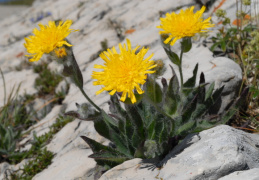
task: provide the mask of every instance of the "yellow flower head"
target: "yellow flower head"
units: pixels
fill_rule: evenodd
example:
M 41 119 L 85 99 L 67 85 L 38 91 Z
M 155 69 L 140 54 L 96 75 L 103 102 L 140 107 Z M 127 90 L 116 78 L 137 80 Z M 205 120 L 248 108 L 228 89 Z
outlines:
M 163 34 L 167 34 L 170 36 L 163 43 L 167 44 L 171 41 L 170 45 L 172 45 L 173 46 L 176 41 L 182 38 L 187 37 L 191 37 L 198 33 L 202 32 L 206 32 L 209 31 L 205 29 L 215 26 L 209 22 L 211 18 L 212 17 L 210 17 L 205 20 L 202 19 L 202 15 L 205 10 L 205 6 L 203 6 L 200 10 L 193 14 L 194 6 L 193 6 L 185 10 L 181 10 L 179 14 L 175 14 L 175 12 L 170 13 L 172 14 L 167 13 L 165 18 L 160 18 L 161 23 L 159 27 L 158 25 L 157 28 L 164 29 L 158 33 Z
M 24 45 L 30 55 L 26 55 L 29 57 L 32 57 L 28 60 L 31 61 L 37 61 L 41 58 L 44 53 L 49 53 L 56 49 L 61 47 L 64 45 L 69 46 L 73 46 L 64 39 L 72 32 L 77 30 L 70 29 L 71 23 L 72 25 L 72 20 L 66 20 L 65 22 L 61 21 L 59 23 L 56 27 L 56 25 L 54 21 L 49 21 L 48 25 L 45 25 L 39 24 L 40 29 L 39 31 L 36 27 L 33 31 L 34 36 L 30 36 L 27 38 L 25 38 L 26 43 Z
M 133 104 L 136 102 L 136 98 L 134 94 L 135 87 L 137 91 L 140 94 L 144 93 L 140 86 L 146 82 L 147 74 L 153 73 L 156 71 L 148 71 L 155 67 L 154 61 L 150 61 L 153 55 L 152 53 L 148 58 L 144 59 L 145 54 L 147 53 L 148 49 L 142 48 L 137 54 L 136 51 L 139 47 L 138 45 L 135 49 L 131 49 L 131 45 L 130 40 L 126 39 L 128 48 L 126 48 L 126 44 L 123 45 L 119 44 L 120 54 L 117 53 L 115 47 L 108 49 L 100 54 L 100 57 L 105 61 L 104 65 L 96 65 L 93 67 L 104 71 L 98 72 L 93 71 L 92 78 L 98 80 L 93 82 L 94 85 L 103 85 L 102 89 L 96 92 L 96 96 L 105 90 L 110 91 L 109 94 L 112 95 L 116 92 L 122 92 L 121 101 L 125 101 L 127 94 Z
M 65 48 L 63 47 L 59 48 L 57 48 L 55 49 L 55 53 L 57 57 L 61 58 L 68 55 L 67 54 L 67 53 Z

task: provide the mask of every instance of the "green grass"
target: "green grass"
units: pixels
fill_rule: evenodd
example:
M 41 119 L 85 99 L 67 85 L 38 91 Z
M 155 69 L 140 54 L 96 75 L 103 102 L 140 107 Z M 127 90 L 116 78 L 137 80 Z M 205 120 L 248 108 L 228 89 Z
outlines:
M 32 121 L 32 117 L 35 112 L 34 110 L 28 110 L 26 107 L 38 97 L 42 98 L 47 97 L 53 99 L 53 103 L 57 103 L 61 104 L 67 93 L 69 86 L 65 87 L 61 92 L 55 93 L 56 86 L 63 80 L 63 77 L 54 72 L 50 71 L 48 68 L 48 63 L 46 62 L 40 64 L 31 66 L 34 72 L 40 76 L 35 81 L 35 88 L 39 91 L 35 94 L 31 95 L 25 93 L 23 96 L 17 95 L 20 89 L 20 85 L 14 87 L 8 95 L 6 91 L 6 83 L 1 68 L 0 72 L 2 76 L 4 88 L 4 105 L 0 109 L 0 162 L 7 162 L 11 164 L 16 164 L 25 159 L 31 159 L 22 168 L 17 171 L 11 171 L 5 172 L 11 176 L 6 177 L 6 179 L 19 179 L 25 180 L 30 179 L 49 165 L 54 155 L 44 148 L 58 131 L 68 123 L 74 120 L 70 117 L 59 116 L 51 127 L 49 132 L 39 137 L 34 134 L 33 139 L 31 141 L 32 147 L 27 151 L 20 152 L 20 146 L 18 146 L 18 142 L 20 142 L 24 136 L 23 132 L 37 121 Z
M 40 96 L 48 94 L 55 94 L 55 89 L 59 83 L 63 80 L 63 78 L 62 76 L 57 74 L 57 73 L 51 71 L 47 68 L 48 64 L 47 63 L 44 63 L 34 66 L 34 72 L 39 74 L 39 76 L 35 81 L 35 87 L 38 91 L 38 93 Z
M 17 171 L 11 172 L 9 177 L 5 177 L 6 179 L 17 180 L 31 180 L 35 175 L 39 173 L 50 165 L 52 160 L 54 156 L 54 154 L 46 149 L 45 147 L 44 149 L 40 149 L 35 155 L 35 159 L 34 157 L 33 159 L 28 161 L 24 166 Z
M 60 114 L 58 118 L 57 118 L 55 123 L 50 127 L 50 131 L 47 133 L 38 137 L 34 132 L 32 143 L 31 141 L 32 146 L 30 150 L 19 153 L 15 156 L 13 156 L 9 158 L 9 162 L 13 163 L 17 163 L 23 160 L 24 159 L 30 158 L 31 160 L 26 163 L 23 168 L 20 168 L 19 171 L 13 171 L 9 172 L 10 177 L 6 177 L 6 179 L 19 180 L 28 180 L 30 179 L 51 164 L 52 159 L 55 155 L 51 152 L 46 150 L 45 146 L 49 143 L 56 133 L 60 130 L 67 124 L 73 120 L 73 118 L 66 116 L 62 116 Z

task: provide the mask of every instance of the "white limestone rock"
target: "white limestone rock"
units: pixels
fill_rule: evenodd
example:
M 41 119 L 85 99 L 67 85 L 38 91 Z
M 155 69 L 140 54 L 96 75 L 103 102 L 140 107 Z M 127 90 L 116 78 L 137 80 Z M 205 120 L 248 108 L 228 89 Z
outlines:
M 34 102 L 32 102 L 26 106 L 26 108 L 27 112 L 31 112 L 32 113 L 32 117 L 31 118 L 38 121 L 39 120 L 43 119 L 51 110 L 53 108 L 53 104 L 48 100 L 46 100 L 41 98 L 37 98 L 32 101 Z
M 37 137 L 38 137 L 47 133 L 50 131 L 50 126 L 56 122 L 56 118 L 57 118 L 61 110 L 62 106 L 61 105 L 57 105 L 53 108 L 52 108 L 51 112 L 45 117 L 40 121 L 30 127 L 26 132 L 31 132 L 19 143 L 22 147 L 23 146 L 25 147 L 20 150 L 22 151 L 29 150 L 31 146 L 32 145 L 27 143 L 34 139 L 33 138 L 34 132 Z
M 102 175 L 99 180 L 114 180 L 118 179 L 123 180 L 140 180 L 144 179 L 153 180 L 159 179 L 158 177 L 159 173 L 159 169 L 156 168 L 152 168 L 152 165 L 153 164 L 147 164 L 143 166 L 150 166 L 151 168 L 151 169 L 146 168 L 142 168 L 142 163 L 142 159 L 136 158 L 131 160 L 130 160 L 123 163 L 113 168 Z
M 88 144 L 83 141 L 80 137 L 81 136 L 86 136 L 95 140 L 101 143 L 108 144 L 108 141 L 103 137 L 98 134 L 95 130 L 93 126 L 93 122 L 87 121 L 76 120 L 78 119 L 75 120 L 68 124 L 60 131 L 56 134 L 51 142 L 47 145 L 47 149 L 57 154 L 57 156 L 60 156 L 72 150 L 73 149 L 89 149 L 89 148 Z
M 160 162 L 158 164 L 164 166 L 160 169 L 156 168 L 155 166 L 149 163 L 143 164 L 139 159 L 135 159 L 117 166 L 102 175 L 101 180 L 112 180 L 121 179 L 125 180 L 158 179 L 188 180 L 193 179 L 206 179 L 215 180 L 228 175 L 233 172 L 238 171 L 256 168 L 258 169 L 259 165 L 259 135 L 247 133 L 225 125 L 221 125 L 214 128 L 200 132 L 201 133 L 187 136 L 181 143 Z M 251 173 L 251 177 L 253 177 L 253 173 Z M 141 166 L 137 165 L 141 163 Z
M 10 174 L 14 171 L 19 172 L 17 173 L 21 173 L 22 172 L 18 170 L 22 169 L 25 164 L 28 163 L 29 159 L 25 159 L 20 162 L 21 163 L 15 164 L 14 165 L 4 162 L 0 164 L 0 178 L 1 180 L 10 179 Z
M 0 164 L 0 179 L 4 179 L 5 175 L 5 173 L 9 168 L 10 170 L 10 164 L 6 162 L 4 162 Z
M 32 70 L 23 70 L 21 71 L 11 71 L 13 72 L 4 73 L 5 82 L 6 88 L 6 99 L 7 99 L 11 92 L 13 88 L 17 89 L 20 83 L 21 83 L 21 85 L 17 95 L 22 95 L 25 93 L 29 94 L 33 94 L 37 92 L 35 88 L 34 87 L 34 82 L 37 77 L 37 74 L 33 73 Z M 4 100 L 5 96 L 4 91 L 4 86 L 2 77 L 0 74 L 0 107 L 4 105 Z
M 205 81 L 209 83 L 215 82 L 215 86 L 214 89 L 220 88 L 220 87 L 224 86 L 224 87 L 218 107 L 221 107 L 217 110 L 215 109 L 214 113 L 217 114 L 222 113 L 227 106 L 234 100 L 235 100 L 239 93 L 242 81 L 242 71 L 239 65 L 232 60 L 228 58 L 223 57 L 219 57 L 211 60 L 210 63 L 213 64 L 212 68 L 208 71 L 204 72 L 205 77 Z
M 247 180 L 245 179 L 250 180 L 258 180 L 259 178 L 259 168 L 253 168 L 255 169 L 251 169 L 242 171 L 237 171 L 230 174 L 219 179 L 220 180 Z
M 93 122 L 86 121 L 74 120 L 74 121 L 66 125 L 61 131 L 57 133 L 53 139 L 47 147 L 48 150 L 56 154 L 52 164 L 46 169 L 33 178 L 38 180 L 43 179 L 61 179 L 68 180 L 82 177 L 88 174 L 87 172 L 91 171 L 95 167 L 96 163 L 93 159 L 88 157 L 92 152 L 90 148 L 79 136 L 86 136 L 91 138 L 99 142 L 107 145 L 108 141 L 97 133 L 94 129 Z
M 57 86 L 55 90 L 55 92 L 56 94 L 61 93 L 67 94 L 68 93 L 68 89 L 69 85 L 67 81 L 64 80 L 60 82 Z
M 90 149 L 84 149 L 76 148 L 74 149 L 73 149 L 67 153 L 59 157 L 57 157 L 53 159 L 53 163 L 46 169 L 34 177 L 33 180 L 47 180 L 45 179 L 51 180 L 55 180 L 60 179 L 64 180 L 79 179 L 90 169 L 94 168 L 96 164 L 94 160 L 90 158 L 87 157 L 92 153 Z

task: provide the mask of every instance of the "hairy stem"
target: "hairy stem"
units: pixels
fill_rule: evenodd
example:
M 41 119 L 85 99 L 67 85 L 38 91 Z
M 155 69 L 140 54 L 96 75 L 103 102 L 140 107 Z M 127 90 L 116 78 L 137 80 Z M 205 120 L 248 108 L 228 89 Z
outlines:
M 181 48 L 180 59 L 180 65 L 178 66 L 179 68 L 180 76 L 181 86 L 181 90 L 183 87 L 183 80 L 182 67 L 182 61 L 183 51 Z
M 81 88 L 79 87 L 80 90 L 85 97 L 89 102 L 90 103 L 100 112 L 101 112 L 101 109 L 89 98 L 83 89 L 84 88 Z

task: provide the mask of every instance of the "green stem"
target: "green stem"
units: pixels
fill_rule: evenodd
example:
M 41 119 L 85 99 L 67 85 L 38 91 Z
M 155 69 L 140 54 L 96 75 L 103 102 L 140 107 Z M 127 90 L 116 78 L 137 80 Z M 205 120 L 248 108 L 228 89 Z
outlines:
M 182 67 L 182 61 L 183 51 L 181 48 L 180 59 L 180 65 L 178 66 L 179 68 L 180 76 L 181 86 L 181 90 L 183 87 L 183 80 Z
M 101 109 L 89 98 L 83 89 L 84 88 L 81 88 L 79 87 L 80 90 L 85 97 L 89 102 L 90 103 L 100 112 L 101 112 Z

